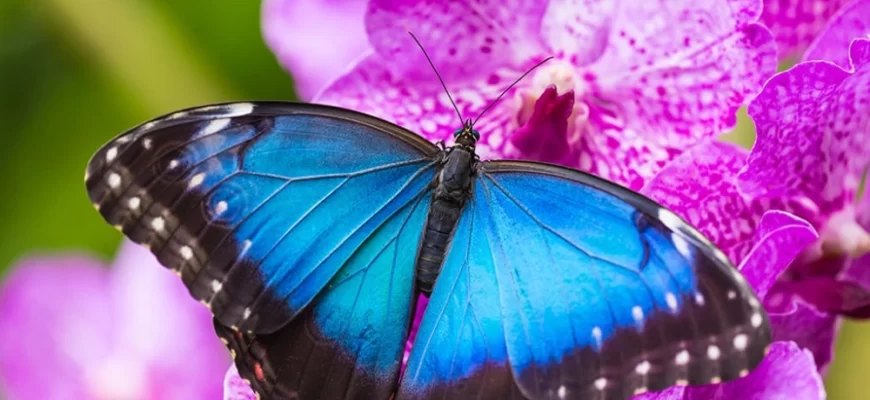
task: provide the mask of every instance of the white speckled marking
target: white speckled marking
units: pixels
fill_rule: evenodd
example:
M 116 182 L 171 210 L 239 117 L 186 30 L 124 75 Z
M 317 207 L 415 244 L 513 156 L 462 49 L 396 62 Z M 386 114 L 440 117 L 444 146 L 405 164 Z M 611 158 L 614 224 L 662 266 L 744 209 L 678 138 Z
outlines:
M 741 351 L 745 350 L 748 344 L 748 336 L 745 334 L 739 334 L 734 337 L 733 343 L 735 348 L 736 349 Z
M 172 120 L 182 118 L 188 115 L 190 113 L 186 111 L 180 111 L 170 115 L 167 119 L 168 120 Z
M 216 204 L 214 211 L 216 215 L 220 215 L 224 213 L 227 209 L 228 205 L 226 201 L 221 201 Z
M 190 260 L 193 256 L 193 252 L 191 248 L 188 246 L 182 246 L 179 250 L 180 255 L 186 260 Z
M 695 294 L 695 303 L 699 306 L 704 306 L 705 302 L 704 296 L 699 292 Z
M 129 208 L 132 210 L 136 210 L 140 207 L 141 203 L 141 201 L 139 197 L 133 197 L 129 198 L 127 203 Z
M 249 308 L 245 308 L 243 312 L 242 318 L 246 320 L 247 319 L 250 317 L 251 313 L 251 309 Z
M 175 160 L 171 160 L 168 165 L 169 169 L 173 169 L 177 167 L 179 165 L 179 161 Z
M 151 225 L 153 229 L 159 232 L 163 231 L 165 228 L 165 223 L 164 219 L 160 217 L 157 217 L 152 220 Z
M 233 117 L 245 115 L 249 114 L 253 111 L 254 107 L 254 103 L 234 103 L 236 104 L 231 104 L 226 107 L 225 116 L 228 117 Z
M 607 384 L 607 380 L 604 378 L 598 378 L 594 383 L 595 387 L 599 390 L 603 390 L 605 389 Z
M 707 355 L 710 360 L 718 360 L 721 354 L 719 347 L 715 345 L 710 345 L 707 350 Z
M 592 329 L 592 335 L 595 340 L 598 347 L 600 348 L 602 339 L 602 330 L 597 326 Z
M 109 164 L 110 163 L 116 158 L 118 154 L 118 150 L 117 147 L 111 147 L 106 153 L 106 160 Z
M 204 181 L 205 177 L 205 173 L 200 173 L 192 177 L 189 183 L 189 188 L 194 188 L 201 184 Z
M 230 124 L 231 120 L 230 118 L 219 118 L 221 119 L 216 119 L 209 122 L 203 129 L 201 133 L 203 135 L 210 135 L 215 133 L 225 128 Z
M 760 313 L 756 312 L 751 317 L 750 321 L 753 327 L 757 328 L 761 326 L 763 319 Z
M 747 369 L 743 369 L 738 372 L 739 377 L 742 377 L 740 378 L 747 376 L 749 374 L 749 370 Z
M 150 150 L 152 147 L 152 141 L 150 138 L 146 138 L 142 140 L 142 145 L 146 150 Z
M 563 385 L 559 387 L 558 391 L 557 395 L 558 393 L 559 398 L 565 398 L 567 391 L 564 385 Z
M 677 233 L 672 233 L 672 241 L 677 251 L 682 255 L 687 258 L 691 257 L 692 253 L 692 250 L 690 245 L 681 235 Z
M 732 300 L 736 298 L 737 296 L 735 291 L 733 290 L 729 290 L 727 293 L 727 295 L 728 299 Z
M 632 309 L 632 315 L 634 319 L 637 323 L 639 323 L 643 322 L 644 315 L 643 311 L 641 307 L 636 305 Z
M 214 292 L 219 292 L 222 288 L 222 283 L 218 280 L 213 280 L 211 283 L 211 288 L 213 291 Z
M 120 186 L 121 182 L 121 178 L 119 174 L 113 172 L 113 173 L 109 174 L 107 180 L 108 185 L 112 188 L 117 188 Z
M 690 356 L 687 350 L 684 349 L 677 354 L 675 358 L 675 361 L 677 365 L 684 365 L 688 364 Z
M 658 208 L 658 217 L 661 222 L 667 227 L 673 231 L 677 231 L 681 228 L 685 226 L 682 220 L 672 212 L 668 210 L 663 208 Z
M 676 296 L 672 293 L 671 292 L 667 292 L 665 296 L 665 299 L 668 306 L 671 311 L 675 312 L 677 311 L 677 307 L 678 305 Z
M 710 379 L 710 383 L 715 384 L 721 383 L 721 377 L 715 376 Z
M 649 362 L 645 360 L 644 361 L 638 364 L 635 369 L 636 373 L 642 375 L 646 375 L 650 370 L 651 366 Z

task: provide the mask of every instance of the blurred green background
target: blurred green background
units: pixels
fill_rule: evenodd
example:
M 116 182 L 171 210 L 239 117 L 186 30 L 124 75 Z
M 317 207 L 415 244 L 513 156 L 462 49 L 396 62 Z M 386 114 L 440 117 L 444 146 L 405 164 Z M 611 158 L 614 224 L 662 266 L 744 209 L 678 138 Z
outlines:
M 229 100 L 294 99 L 291 78 L 280 68 L 260 37 L 259 1 L 157 0 L 1 0 L 0 11 L 0 138 L 0 276 L 19 259 L 29 254 L 62 251 L 92 252 L 109 258 L 120 241 L 120 234 L 106 225 L 93 210 L 85 194 L 83 183 L 84 167 L 89 157 L 100 145 L 126 129 L 158 115 L 184 107 Z M 866 399 L 863 365 L 870 359 L 870 326 L 846 322 L 839 340 L 836 359 L 826 378 L 830 399 Z M 728 138 L 748 146 L 752 143 L 752 125 L 742 113 L 741 124 Z

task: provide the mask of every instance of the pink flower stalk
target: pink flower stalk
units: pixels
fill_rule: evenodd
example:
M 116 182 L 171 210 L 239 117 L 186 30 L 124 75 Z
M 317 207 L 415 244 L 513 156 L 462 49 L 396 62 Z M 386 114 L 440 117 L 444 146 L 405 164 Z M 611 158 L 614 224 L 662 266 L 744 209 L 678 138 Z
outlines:
M 0 397 L 10 400 L 40 399 L 125 400 L 155 399 L 166 400 L 210 399 L 219 398 L 221 391 L 221 377 L 229 358 L 214 333 L 209 312 L 190 298 L 186 289 L 176 277 L 160 266 L 150 253 L 136 245 L 125 243 L 110 270 L 100 262 L 82 256 L 58 256 L 27 259 L 12 269 L 0 290 Z
M 523 0 L 514 3 L 418 0 L 396 2 L 371 0 L 364 20 L 372 51 L 315 97 L 314 101 L 338 105 L 380 116 L 434 140 L 452 141 L 452 132 L 461 125 L 440 83 L 407 32 L 415 32 L 444 79 L 465 118 L 475 117 L 529 67 L 549 56 L 555 56 L 512 89 L 504 99 L 479 120 L 477 127 L 483 136 L 477 146 L 482 158 L 520 158 L 554 162 L 584 170 L 638 189 L 667 162 L 699 140 L 716 135 L 735 124 L 735 110 L 755 94 L 775 69 L 776 59 L 773 38 L 767 29 L 755 22 L 761 12 L 761 1 L 681 1 L 667 3 L 583 3 Z
M 358 58 L 370 49 L 363 21 L 366 5 L 364 0 L 264 0 L 262 7 L 262 30 L 265 41 L 277 57 L 282 66 L 292 74 L 298 97 L 304 101 L 309 101 L 327 83 L 344 72 Z
M 798 59 L 807 47 L 825 26 L 826 22 L 849 0 L 764 0 L 763 12 L 761 16 L 761 22 L 771 30 L 776 40 L 780 60 Z

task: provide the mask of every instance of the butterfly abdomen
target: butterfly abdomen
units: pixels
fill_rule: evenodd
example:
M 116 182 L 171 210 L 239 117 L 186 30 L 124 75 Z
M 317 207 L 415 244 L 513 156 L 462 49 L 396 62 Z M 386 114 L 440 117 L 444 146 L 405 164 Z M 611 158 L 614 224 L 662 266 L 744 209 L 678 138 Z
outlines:
M 457 146 L 449 149 L 443 166 L 438 176 L 437 186 L 434 190 L 432 204 L 428 215 L 423 238 L 418 255 L 416 265 L 418 288 L 425 293 L 430 293 L 440 271 L 444 257 L 461 213 L 466 201 L 471 195 L 471 184 L 473 176 L 475 157 L 473 152 Z

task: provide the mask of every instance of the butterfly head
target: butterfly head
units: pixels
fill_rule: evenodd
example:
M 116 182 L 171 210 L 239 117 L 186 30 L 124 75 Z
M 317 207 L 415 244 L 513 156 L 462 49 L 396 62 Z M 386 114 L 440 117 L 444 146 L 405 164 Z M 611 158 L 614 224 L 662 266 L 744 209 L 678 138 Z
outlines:
M 456 130 L 453 135 L 455 140 L 456 144 L 472 148 L 473 149 L 476 143 L 480 138 L 479 132 L 474 129 L 471 120 L 468 120 L 464 123 L 462 128 Z

